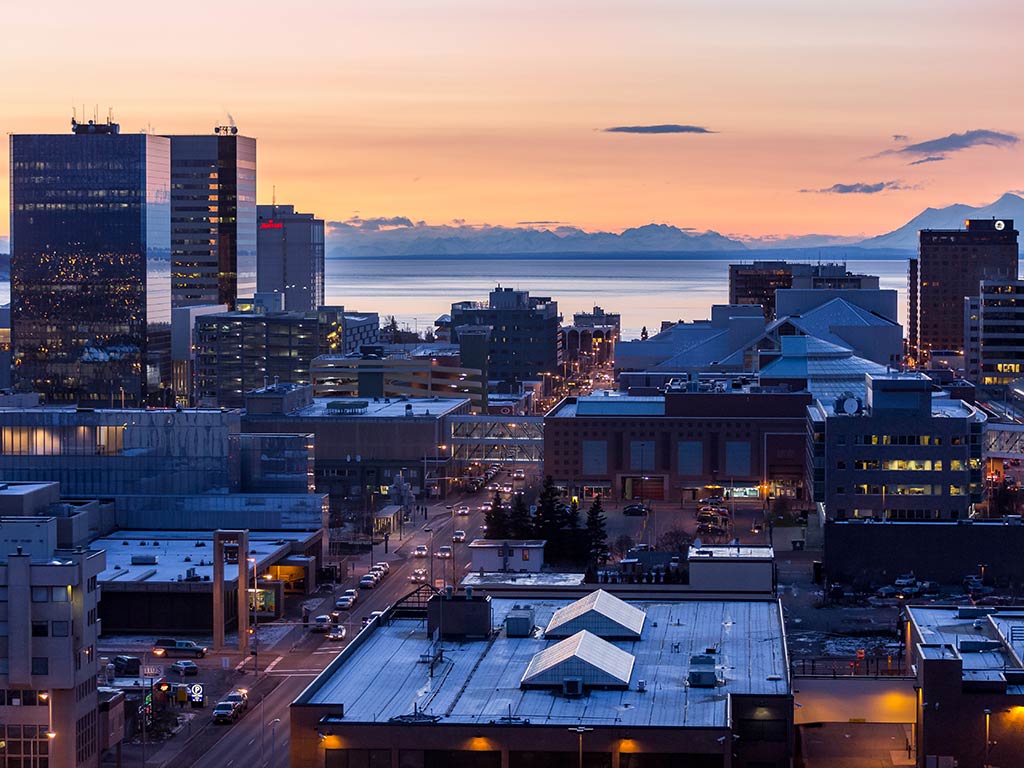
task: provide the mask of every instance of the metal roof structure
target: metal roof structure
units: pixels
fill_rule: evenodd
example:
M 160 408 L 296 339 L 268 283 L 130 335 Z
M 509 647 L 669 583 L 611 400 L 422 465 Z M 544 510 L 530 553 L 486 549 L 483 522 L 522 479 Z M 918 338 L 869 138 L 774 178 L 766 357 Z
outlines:
M 382 623 L 375 621 L 345 648 L 296 700 L 295 706 L 320 706 L 343 712 L 346 723 L 378 723 L 416 711 L 441 718 L 440 723 L 455 725 L 487 724 L 511 716 L 549 727 L 583 724 L 588 726 L 686 728 L 726 727 L 730 722 L 730 697 L 736 695 L 787 696 L 791 691 L 781 611 L 778 600 L 693 600 L 640 603 L 647 617 L 643 640 L 613 641 L 614 646 L 636 657 L 629 688 L 594 689 L 581 699 L 554 695 L 550 689 L 522 687 L 522 677 L 534 656 L 556 643 L 533 633 L 530 637 L 510 637 L 502 630 L 490 638 L 445 643 L 440 668 L 423 660 L 434 646 L 422 618 L 395 616 Z M 687 683 L 687 661 L 715 647 L 716 688 L 691 687 Z M 537 625 L 544 626 L 565 599 L 530 599 Z M 500 628 L 523 599 L 492 599 L 493 625 Z M 646 691 L 638 690 L 643 679 Z
M 628 688 L 635 660 L 633 655 L 617 647 L 586 630 L 581 631 L 535 654 L 529 664 L 521 680 L 521 687 L 561 687 L 568 680 L 578 681 L 583 688 Z
M 645 619 L 645 612 L 603 590 L 596 591 L 556 611 L 545 629 L 545 636 L 552 639 L 572 636 L 583 629 L 601 638 L 626 639 L 640 639 Z

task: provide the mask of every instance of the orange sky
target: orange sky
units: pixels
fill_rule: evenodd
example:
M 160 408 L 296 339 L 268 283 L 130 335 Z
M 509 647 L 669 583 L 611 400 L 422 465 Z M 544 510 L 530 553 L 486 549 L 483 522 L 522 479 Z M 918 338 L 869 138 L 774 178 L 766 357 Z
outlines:
M 895 228 L 926 206 L 989 202 L 1006 191 L 1024 188 L 1024 146 L 972 148 L 948 154 L 946 160 L 910 167 L 907 155 L 864 159 L 894 146 L 893 133 L 917 142 L 978 129 L 1024 134 L 1024 70 L 1017 61 L 1024 6 L 1009 0 L 863 0 L 853 3 L 794 0 L 411 0 L 180 1 L 172 3 L 49 1 L 6 5 L 0 59 L 0 122 L 7 133 L 65 132 L 73 104 L 111 106 L 124 131 L 205 132 L 232 114 L 243 132 L 259 139 L 259 200 L 269 203 L 273 184 L 279 199 L 329 219 L 397 215 L 440 224 L 456 218 L 475 223 L 510 224 L 526 220 L 556 220 L 588 228 L 617 230 L 653 221 L 751 235 L 816 233 L 873 234 Z M 632 135 L 601 132 L 601 127 L 663 123 L 703 125 L 717 134 Z M 904 188 L 872 194 L 817 194 L 798 190 L 883 181 L 898 181 Z M 0 211 L 8 209 L 7 151 L 0 154 Z

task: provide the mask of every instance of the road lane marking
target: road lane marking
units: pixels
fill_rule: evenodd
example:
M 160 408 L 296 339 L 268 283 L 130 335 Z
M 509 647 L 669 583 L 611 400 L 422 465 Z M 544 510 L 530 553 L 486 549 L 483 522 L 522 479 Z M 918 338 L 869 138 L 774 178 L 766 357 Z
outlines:
M 265 670 L 266 674 L 267 673 L 271 672 L 276 666 L 279 663 L 283 660 L 284 656 L 278 656 L 269 664 Z

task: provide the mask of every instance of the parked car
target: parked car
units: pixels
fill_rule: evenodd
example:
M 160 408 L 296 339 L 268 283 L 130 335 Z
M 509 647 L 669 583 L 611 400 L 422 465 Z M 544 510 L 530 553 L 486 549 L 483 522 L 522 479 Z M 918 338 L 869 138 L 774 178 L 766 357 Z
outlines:
M 420 568 L 415 570 L 408 576 L 409 581 L 415 583 L 425 583 L 427 580 L 427 573 L 426 569 Z
M 723 498 L 719 496 L 712 496 L 699 499 L 699 504 L 712 505 L 717 505 L 723 503 Z
M 170 671 L 179 675 L 180 676 L 191 676 L 198 675 L 199 671 L 199 667 L 194 661 L 188 660 L 178 660 L 170 665 Z
M 880 598 L 893 598 L 897 596 L 898 591 L 895 587 L 886 585 L 880 588 L 876 591 L 875 595 Z
M 112 662 L 114 666 L 116 676 L 123 677 L 137 677 L 141 675 L 141 660 L 137 657 L 125 655 L 118 655 L 113 658 Z
M 917 581 L 912 572 L 908 573 L 902 574 L 894 581 L 894 585 L 897 589 L 917 585 Z
M 190 640 L 179 640 L 167 638 L 161 638 L 155 642 L 153 650 L 154 655 L 160 657 L 183 657 L 202 658 L 206 655 L 207 649 Z
M 327 633 L 326 638 L 329 641 L 341 641 L 345 639 L 346 635 L 346 630 L 343 626 L 338 626 Z
M 335 607 L 342 610 L 349 610 L 355 605 L 355 600 L 348 596 L 343 595 L 337 599 L 335 603 Z
M 623 508 L 623 514 L 626 516 L 643 516 L 647 515 L 649 511 L 647 507 L 641 504 L 630 504 Z
M 452 547 L 448 545 L 440 546 L 435 555 L 437 557 L 443 559 L 450 559 L 452 556 Z
M 697 535 L 721 536 L 726 533 L 725 529 L 720 526 L 708 523 L 700 523 L 697 528 Z
M 325 633 L 329 631 L 332 625 L 331 618 L 329 615 L 317 615 L 314 619 L 310 627 L 311 632 Z
M 920 584 L 921 593 L 924 595 L 934 595 L 940 593 L 940 586 L 938 582 L 934 581 L 925 581 Z
M 387 576 L 390 572 L 390 566 L 388 562 L 380 561 L 382 562 L 375 563 L 373 567 L 381 569 Z
M 460 516 L 467 516 L 470 514 L 470 510 L 469 506 L 465 505 L 460 505 L 455 508 L 455 513 Z
M 368 573 L 376 577 L 378 582 L 382 581 L 386 576 L 386 572 L 381 569 L 377 566 L 373 566 L 373 567 L 369 569 Z
M 360 589 L 374 589 L 377 585 L 378 581 L 372 574 L 366 574 L 360 578 L 359 585 Z
M 452 541 L 456 543 L 460 543 L 465 542 L 466 538 L 466 531 L 458 529 L 453 532 Z
M 234 704 L 230 702 L 220 702 L 214 706 L 212 713 L 212 719 L 215 724 L 220 724 L 224 723 L 231 724 L 238 718 L 238 712 Z
M 427 557 L 429 553 L 427 546 L 423 545 L 417 545 L 414 549 L 413 553 L 413 557 L 420 558 Z
M 235 705 L 238 710 L 243 711 L 248 708 L 248 691 L 243 689 L 236 689 L 225 696 L 222 700 L 222 702 L 229 702 Z
M 372 612 L 367 616 L 362 617 L 362 627 L 364 628 L 372 621 L 383 614 L 385 612 L 377 610 Z

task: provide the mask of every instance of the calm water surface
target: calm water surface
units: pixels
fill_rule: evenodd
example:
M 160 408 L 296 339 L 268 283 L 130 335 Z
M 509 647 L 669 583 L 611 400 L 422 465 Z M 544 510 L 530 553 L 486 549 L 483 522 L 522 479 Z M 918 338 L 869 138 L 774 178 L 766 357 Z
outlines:
M 708 318 L 710 305 L 728 301 L 728 265 L 739 258 L 736 254 L 719 258 L 668 257 L 656 258 L 529 258 L 501 257 L 329 259 L 326 266 L 327 300 L 353 310 L 378 312 L 382 316 L 394 314 L 401 324 L 422 332 L 440 315 L 449 312 L 452 301 L 484 300 L 497 283 L 555 299 L 567 324 L 573 312 L 588 310 L 595 305 L 622 315 L 623 338 L 637 338 L 643 325 L 655 333 L 663 320 L 691 320 Z M 907 259 L 890 258 L 847 261 L 849 271 L 880 275 L 882 287 L 899 291 L 901 319 L 905 313 Z M 10 286 L 6 281 L 0 282 L 0 305 L 9 302 Z M 746 262 L 754 257 L 744 253 Z
M 636 338 L 644 325 L 654 333 L 663 320 L 691 320 L 708 318 L 711 304 L 728 302 L 728 266 L 735 256 L 715 259 L 669 258 L 650 259 L 452 258 L 330 259 L 327 264 L 327 299 L 351 309 L 380 312 L 381 316 L 394 314 L 400 323 L 421 331 L 440 315 L 449 312 L 452 301 L 484 300 L 497 283 L 555 299 L 567 324 L 573 312 L 587 310 L 597 305 L 622 315 L 623 338 Z M 905 259 L 848 260 L 849 271 L 880 275 L 880 287 L 899 290 L 901 318 L 905 312 L 907 263 Z

